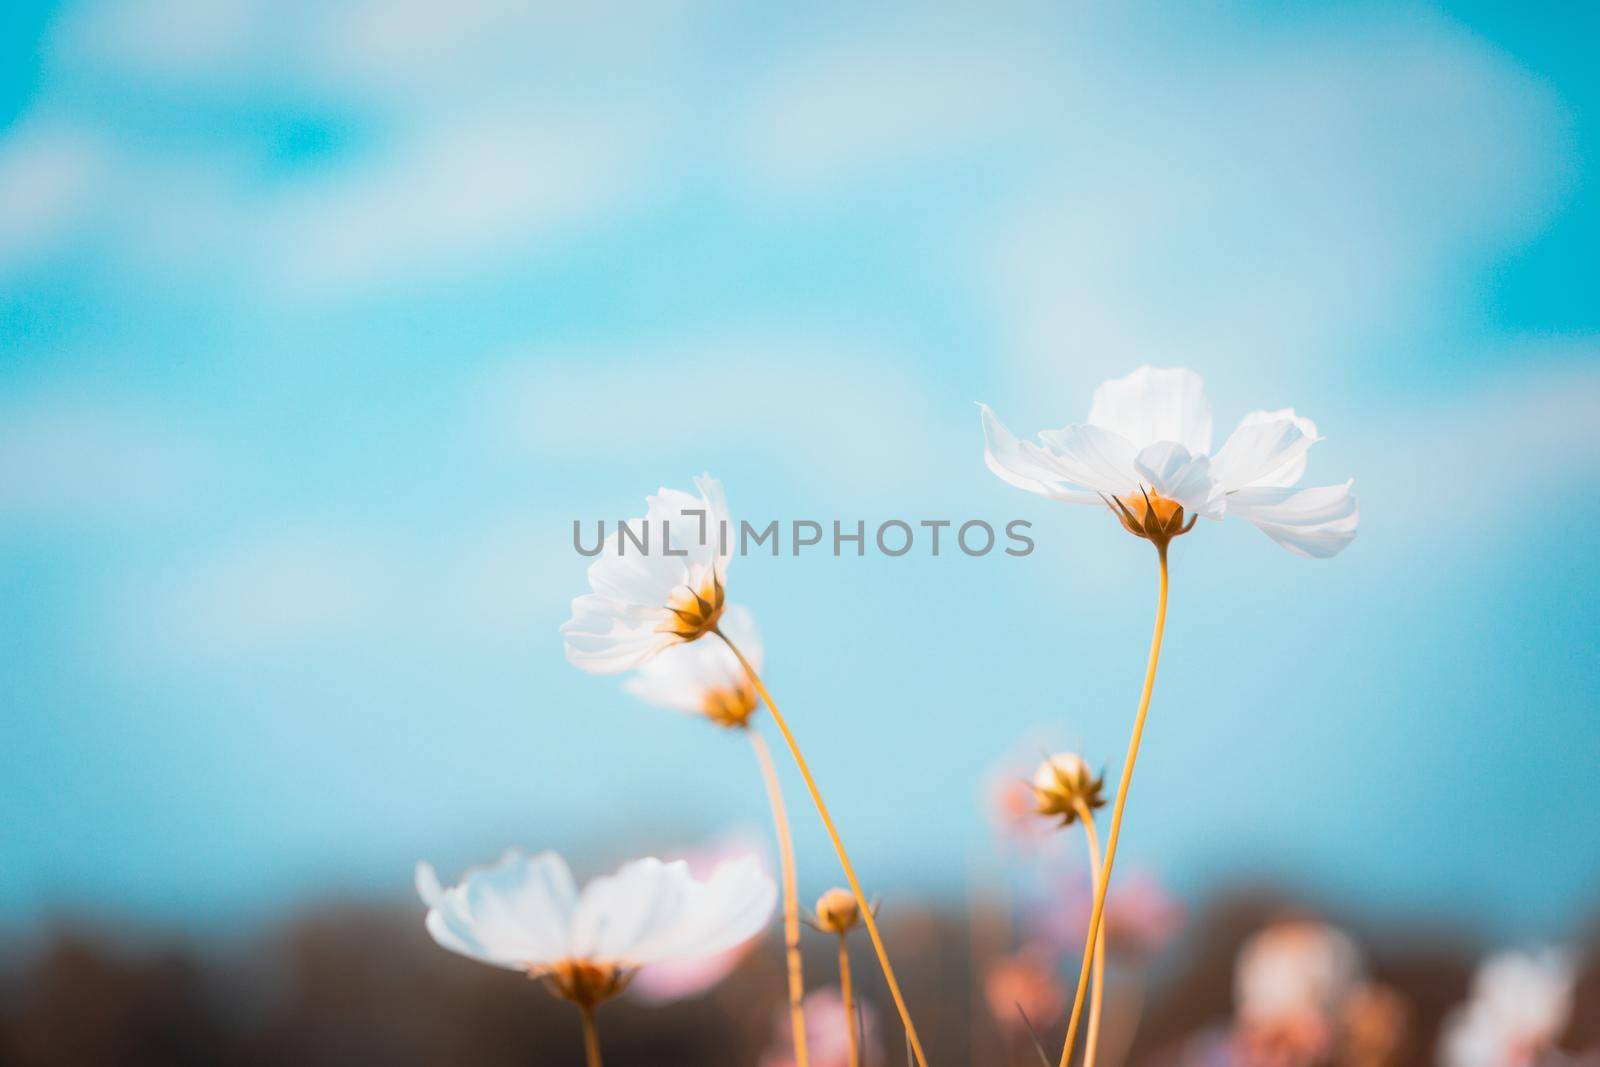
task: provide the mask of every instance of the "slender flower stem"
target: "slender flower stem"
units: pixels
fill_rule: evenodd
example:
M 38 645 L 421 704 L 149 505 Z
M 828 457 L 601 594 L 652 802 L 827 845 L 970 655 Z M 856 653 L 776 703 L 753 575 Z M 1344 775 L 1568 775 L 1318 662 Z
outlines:
M 851 968 L 848 951 L 846 934 L 842 933 L 838 935 L 839 945 L 839 968 L 841 997 L 843 1008 L 847 1021 L 848 1053 L 848 1067 L 860 1067 L 860 1038 L 853 992 Z
M 597 1030 L 595 1023 L 595 1011 L 594 1006 L 580 1006 L 583 1024 L 583 1033 L 587 1067 L 603 1067 Z
M 1102 1012 L 1106 962 L 1106 936 L 1102 929 L 1095 940 L 1093 983 L 1090 1002 L 1083 1067 L 1095 1067 Z M 1098 834 L 1094 825 L 1092 812 L 1080 798 L 1075 804 L 1078 817 L 1083 826 L 1089 857 L 1092 883 L 1098 884 L 1102 865 Z
M 801 938 L 796 869 L 792 836 L 779 780 L 766 742 L 756 731 L 747 730 L 762 775 L 771 808 L 780 854 L 784 911 L 784 929 L 787 964 L 789 1005 L 796 1067 L 809 1067 L 808 1043 L 803 1006 L 804 984 L 800 943 Z
M 1166 545 L 1158 543 L 1159 579 L 1157 610 L 1142 694 L 1121 778 L 1118 785 L 1104 862 L 1098 878 L 1076 993 L 1060 1061 L 1060 1067 L 1068 1067 L 1082 1014 L 1094 957 L 1094 947 L 1100 931 L 1107 891 L 1118 844 L 1126 800 L 1138 754 L 1153 689 L 1163 637 L 1168 597 L 1168 566 Z
M 922 1047 L 896 978 L 870 905 L 863 892 L 835 825 L 793 734 L 761 679 L 740 650 L 718 629 L 713 629 L 739 660 L 751 682 L 770 710 L 773 720 L 781 731 L 834 847 L 867 929 L 894 1003 L 899 1014 L 918 1067 L 927 1067 Z

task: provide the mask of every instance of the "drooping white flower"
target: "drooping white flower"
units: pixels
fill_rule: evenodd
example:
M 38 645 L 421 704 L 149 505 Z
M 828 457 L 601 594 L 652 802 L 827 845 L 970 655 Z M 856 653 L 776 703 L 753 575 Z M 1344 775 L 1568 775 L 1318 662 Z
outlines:
M 1298 554 L 1326 559 L 1343 549 L 1355 536 L 1360 511 L 1350 484 L 1315 488 L 1295 488 L 1306 469 L 1306 452 L 1319 438 L 1315 424 L 1290 409 L 1249 413 L 1217 451 L 1212 451 L 1212 413 L 1200 376 L 1185 368 L 1161 369 L 1144 366 L 1124 378 L 1107 381 L 1095 391 L 1087 422 L 1039 433 L 1039 443 L 1017 439 L 986 405 L 981 405 L 987 466 L 1006 483 L 1064 502 L 1113 507 L 1130 531 L 1161 541 L 1186 531 L 1198 515 L 1217 520 L 1230 513 L 1248 520 L 1282 546 Z
M 575 1003 L 590 1006 L 621 991 L 639 968 L 658 962 L 712 956 L 745 942 L 766 927 L 773 910 L 777 888 L 753 855 L 721 864 L 704 882 L 693 879 L 686 863 L 647 858 L 624 864 L 615 874 L 594 879 L 579 892 L 565 862 L 552 851 L 531 855 L 512 848 L 495 865 L 470 869 L 456 887 L 442 887 L 429 864 L 419 863 L 416 877 L 419 894 L 429 907 L 425 927 L 443 948 L 495 966 L 522 971 L 546 981 L 554 991 Z
M 724 606 L 724 582 L 732 534 L 721 483 L 707 474 L 694 479 L 699 496 L 664 487 L 647 499 L 647 515 L 630 521 L 609 538 L 587 572 L 592 592 L 574 599 L 571 619 L 561 627 L 569 662 L 591 673 L 619 673 L 639 666 L 664 649 L 699 639 L 717 625 Z
M 1575 967 L 1570 956 L 1555 949 L 1536 953 L 1504 952 L 1485 960 L 1476 973 L 1469 1000 L 1446 1019 L 1441 1036 L 1439 1059 L 1441 1067 L 1527 1067 L 1538 1062 L 1559 1040 L 1570 1021 L 1574 1004 Z
M 657 706 L 703 716 L 718 724 L 731 727 L 744 726 L 760 705 L 759 697 L 737 657 L 723 641 L 712 639 L 668 647 L 644 663 L 623 685 L 630 693 Z M 752 668 L 759 672 L 763 662 L 763 650 L 752 615 L 742 605 L 727 604 L 718 626 L 749 660 Z

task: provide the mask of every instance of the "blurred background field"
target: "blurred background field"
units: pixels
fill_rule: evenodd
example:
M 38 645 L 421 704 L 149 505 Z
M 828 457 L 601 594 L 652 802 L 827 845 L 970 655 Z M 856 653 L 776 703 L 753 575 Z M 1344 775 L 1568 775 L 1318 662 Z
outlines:
M 540 992 L 444 956 L 425 941 L 410 872 L 419 857 L 452 874 L 513 844 L 561 849 L 585 872 L 766 824 L 760 785 L 741 746 L 566 665 L 556 630 L 585 582 L 570 523 L 639 515 L 644 494 L 707 470 L 724 479 L 736 518 L 1030 520 L 1039 549 L 1027 559 L 802 555 L 734 561 L 732 592 L 761 622 L 772 684 L 806 745 L 870 891 L 882 895 L 942 1046 L 999 1062 L 969 975 L 974 890 L 1000 878 L 985 810 L 988 777 L 1037 735 L 1115 765 L 1137 692 L 1154 593 L 1149 551 L 1102 517 L 1017 493 L 983 470 L 977 399 L 1022 430 L 1081 420 L 1095 384 L 1144 363 L 1191 365 L 1206 378 L 1221 428 L 1251 409 L 1293 405 L 1320 424 L 1311 482 L 1356 476 L 1362 535 L 1333 562 L 1293 559 L 1241 524 L 1203 528 L 1175 548 L 1172 619 L 1120 862 L 1155 877 L 1187 917 L 1151 964 L 1137 1055 L 1155 1057 L 1228 1013 L 1233 955 L 1246 930 L 1295 905 L 1344 925 L 1414 1010 L 1412 1064 L 1485 951 L 1519 945 L 1592 946 L 1600 901 L 1596 591 L 1600 574 L 1599 90 L 1593 9 L 1462 2 L 1348 5 L 779 5 L 212 0 L 23 2 L 0 11 L 0 1057 L 23 1062 L 530 1062 L 571 1060 L 577 1036 Z M 614 1011 L 607 1030 L 619 1061 L 750 1062 L 770 1043 L 775 953 L 758 951 L 709 1001 Z M 790 779 L 805 898 L 839 881 L 830 850 Z M 1573 1052 L 1598 1045 L 1592 1006 L 1567 1036 Z

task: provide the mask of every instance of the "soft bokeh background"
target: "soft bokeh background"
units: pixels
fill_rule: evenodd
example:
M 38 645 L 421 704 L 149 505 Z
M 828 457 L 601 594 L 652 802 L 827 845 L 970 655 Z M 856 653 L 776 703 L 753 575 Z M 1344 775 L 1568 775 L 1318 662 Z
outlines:
M 731 575 L 768 637 L 770 673 L 874 891 L 953 904 L 985 855 L 982 778 L 1037 723 L 1114 767 L 1125 743 L 1153 612 L 1153 558 L 1106 517 L 1016 493 L 983 470 L 975 399 L 1023 432 L 1082 419 L 1095 383 L 1145 362 L 1192 365 L 1208 379 L 1221 436 L 1248 409 L 1294 405 L 1322 426 L 1310 480 L 1357 479 L 1365 521 L 1354 547 L 1328 563 L 1290 557 L 1242 522 L 1203 527 L 1177 545 L 1169 642 L 1122 854 L 1193 902 L 1242 879 L 1267 881 L 1391 921 L 1471 929 L 1486 942 L 1569 937 L 1600 903 L 1596 618 L 1600 470 L 1600 126 L 1593 9 L 1479 4 L 1299 5 L 651 5 L 140 0 L 0 8 L 0 836 L 0 904 L 11 939 L 63 915 L 131 928 L 235 936 L 332 896 L 405 902 L 418 856 L 451 873 L 512 843 L 563 848 L 585 869 L 766 819 L 758 780 L 743 746 L 568 667 L 556 633 L 586 568 L 571 546 L 571 520 L 634 516 L 648 491 L 713 471 L 749 519 L 1030 518 L 1039 547 L 1031 558 L 746 558 Z M 795 792 L 806 892 L 838 880 L 830 852 Z

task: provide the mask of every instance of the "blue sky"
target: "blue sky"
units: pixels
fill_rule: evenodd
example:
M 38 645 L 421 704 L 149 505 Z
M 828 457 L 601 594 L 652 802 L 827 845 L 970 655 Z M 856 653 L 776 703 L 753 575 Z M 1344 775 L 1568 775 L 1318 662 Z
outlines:
M 766 634 L 772 684 L 806 744 L 868 883 L 888 891 L 956 895 L 982 842 L 981 779 L 1039 723 L 1110 765 L 1124 746 L 1153 609 L 1153 561 L 1105 517 L 1018 494 L 984 471 L 974 400 L 986 400 L 1019 432 L 1082 419 L 1094 384 L 1146 362 L 1190 365 L 1206 377 L 1222 430 L 1248 410 L 1294 405 L 1322 427 L 1310 481 L 1358 480 L 1364 525 L 1355 546 L 1331 563 L 1291 558 L 1242 522 L 1206 527 L 1177 546 L 1169 643 L 1125 839 L 1130 864 L 1159 871 L 1193 899 L 1234 876 L 1269 876 L 1376 915 L 1483 923 L 1502 936 L 1559 936 L 1600 905 L 1595 637 L 1600 406 L 1594 260 L 1600 79 L 1584 53 L 1595 15 L 1426 5 L 1359 6 L 1319 13 L 1269 5 L 752 8 L 688 2 L 559 14 L 516 4 L 143 2 L 8 6 L 0 31 L 0 585 L 5 907 L 13 922 L 64 910 L 200 927 L 270 916 L 332 893 L 405 895 L 418 856 L 450 872 L 513 843 L 564 848 L 590 867 L 765 820 L 759 785 L 744 748 L 565 665 L 556 631 L 584 581 L 569 522 L 639 514 L 645 493 L 711 470 L 748 518 L 1031 518 L 1040 547 L 1029 559 L 747 559 L 732 574 Z M 802 881 L 818 890 L 838 880 L 820 832 L 800 818 Z

